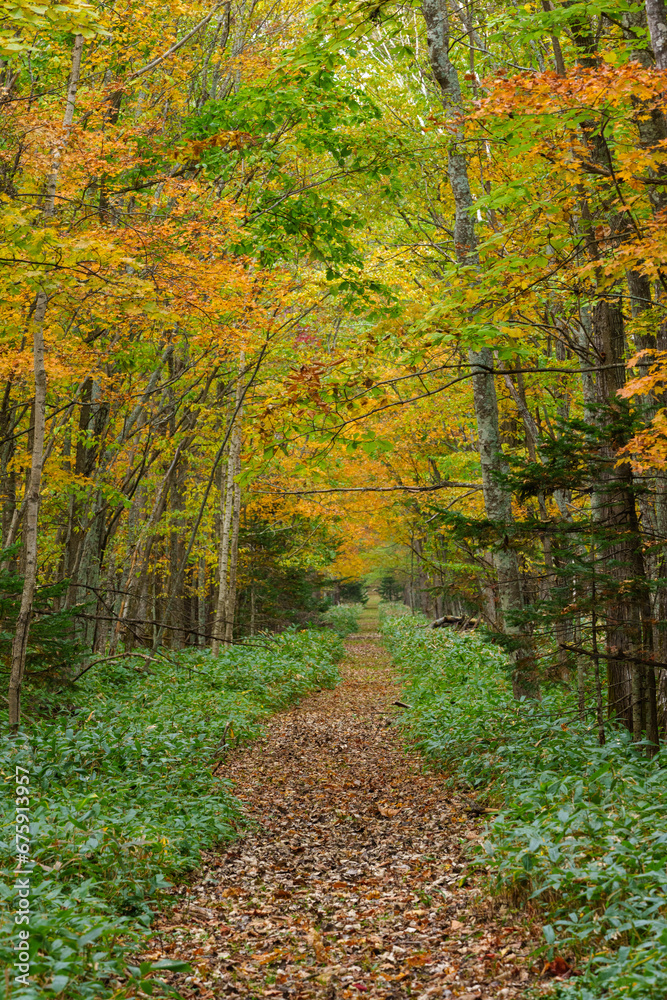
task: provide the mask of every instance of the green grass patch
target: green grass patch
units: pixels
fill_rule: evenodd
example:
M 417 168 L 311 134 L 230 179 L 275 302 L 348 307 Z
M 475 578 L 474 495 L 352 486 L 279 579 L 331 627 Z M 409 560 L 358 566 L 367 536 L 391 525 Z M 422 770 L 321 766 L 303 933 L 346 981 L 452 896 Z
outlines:
M 574 698 L 561 690 L 547 691 L 541 703 L 514 703 L 504 654 L 474 634 L 428 629 L 424 617 L 383 617 L 382 628 L 386 643 L 406 682 L 405 699 L 412 706 L 407 723 L 424 754 L 482 799 L 501 807 L 475 857 L 480 865 L 495 872 L 496 886 L 516 900 L 529 897 L 544 904 L 544 953 L 571 956 L 581 974 L 558 987 L 564 997 L 580 1000 L 664 999 L 667 980 L 667 754 L 664 750 L 649 762 L 631 743 L 625 731 L 611 730 L 606 746 L 598 747 L 595 732 L 578 722 L 572 713 Z
M 2 805 L 2 931 L 0 961 L 14 966 L 15 914 L 17 910 L 14 779 L 16 764 L 29 769 L 31 858 L 35 861 L 30 870 L 30 987 L 10 982 L 12 998 L 105 998 L 128 980 L 127 956 L 146 932 L 161 888 L 197 863 L 202 849 L 233 838 L 244 817 L 224 775 L 224 745 L 254 738 L 264 718 L 315 689 L 335 687 L 343 651 L 340 639 L 329 631 L 290 631 L 275 638 L 256 637 L 252 645 L 234 646 L 215 658 L 203 650 L 182 651 L 149 663 L 132 656 L 98 666 L 60 696 L 67 706 L 50 719 L 32 718 L 15 741 L 4 736 L 0 748 L 1 769 L 6 791 Z M 136 987 L 149 970 L 136 970 Z M 222 777 L 212 774 L 223 762 Z M 5 983 L 0 980 L 0 995 L 6 996 Z

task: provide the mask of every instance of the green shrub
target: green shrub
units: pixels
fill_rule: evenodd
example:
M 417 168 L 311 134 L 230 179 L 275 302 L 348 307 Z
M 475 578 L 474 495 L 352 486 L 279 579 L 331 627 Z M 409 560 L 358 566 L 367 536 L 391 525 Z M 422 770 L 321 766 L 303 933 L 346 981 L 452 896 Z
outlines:
M 31 936 L 33 989 L 13 988 L 12 998 L 52 996 L 54 991 L 75 999 L 111 996 L 116 981 L 126 977 L 125 955 L 150 922 L 154 902 L 168 879 L 196 865 L 201 849 L 231 838 L 244 819 L 226 778 L 212 774 L 224 759 L 223 743 L 251 738 L 270 711 L 286 706 L 316 688 L 335 686 L 343 650 L 339 638 L 326 632 L 291 630 L 275 638 L 256 637 L 252 645 L 230 647 L 214 659 L 207 650 L 189 650 L 155 660 L 146 671 L 143 660 L 132 656 L 95 667 L 66 693 L 71 703 L 56 721 L 34 721 L 14 740 L 5 737 L 0 745 L 0 771 L 12 787 L 16 763 L 30 769 L 32 857 L 37 861 L 31 876 Z M 0 959 L 10 963 L 15 899 L 14 802 L 7 796 L 2 807 L 2 853 L 5 859 L 0 892 L 6 903 Z
M 329 625 L 336 634 L 343 638 L 358 631 L 359 617 L 363 609 L 363 604 L 338 604 L 330 607 L 322 616 L 322 620 Z
M 411 609 L 405 604 L 398 602 L 381 600 L 378 605 L 378 614 L 381 624 L 387 617 L 401 617 L 407 615 L 411 615 Z
M 424 618 L 385 618 L 382 626 L 386 641 L 407 682 L 406 700 L 412 705 L 408 724 L 425 754 L 443 767 L 459 782 L 502 807 L 476 854 L 479 865 L 493 865 L 499 889 L 543 901 L 548 921 L 544 928 L 545 950 L 571 953 L 585 973 L 560 987 L 565 996 L 581 1000 L 633 998 L 637 1000 L 663 1000 L 667 978 L 667 832 L 663 821 L 667 812 L 667 753 L 662 751 L 649 763 L 630 742 L 625 730 L 611 730 L 605 747 L 598 747 L 594 732 L 566 713 L 560 693 L 547 693 L 541 703 L 517 703 L 512 700 L 504 654 L 474 634 L 425 629 Z

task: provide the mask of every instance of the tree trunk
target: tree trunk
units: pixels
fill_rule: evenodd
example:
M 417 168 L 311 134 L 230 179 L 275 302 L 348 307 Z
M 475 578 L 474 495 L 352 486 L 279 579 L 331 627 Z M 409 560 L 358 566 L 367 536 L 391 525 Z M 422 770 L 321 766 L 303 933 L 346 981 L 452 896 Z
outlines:
M 137 540 L 121 582 L 121 601 L 117 613 L 117 620 L 110 649 L 111 655 L 115 652 L 124 620 L 131 620 L 135 617 L 143 591 L 148 588 L 148 581 L 152 550 L 155 542 L 158 524 L 165 510 L 174 473 L 182 455 L 192 442 L 194 436 L 190 435 L 180 442 L 157 490 L 150 515 L 146 527 Z M 143 502 L 143 492 L 138 489 L 128 518 L 130 523 L 140 515 Z
M 25 672 L 26 657 L 37 577 L 37 567 L 38 520 L 41 492 L 41 480 L 43 464 L 45 428 L 46 390 L 47 384 L 44 357 L 44 323 L 48 299 L 45 291 L 39 291 L 33 318 L 34 381 L 35 394 L 32 453 L 29 487 L 26 496 L 25 519 L 23 544 L 24 550 L 24 579 L 20 609 L 12 645 L 12 655 L 9 688 L 9 726 L 15 732 L 20 722 L 20 695 Z
M 238 539 L 240 508 L 240 488 L 234 480 L 240 469 L 241 435 L 241 423 L 244 393 L 241 375 L 245 359 L 243 353 L 240 358 L 239 375 L 236 386 L 235 399 L 232 419 L 234 423 L 230 439 L 224 495 L 221 491 L 221 533 L 218 566 L 219 578 L 219 588 L 213 632 L 212 653 L 218 655 L 221 641 L 230 641 L 233 634 L 233 619 L 236 597 L 236 564 L 238 549 Z
M 55 197 L 60 169 L 62 154 L 66 145 L 73 120 L 79 79 L 84 40 L 82 35 L 76 34 L 72 52 L 72 65 L 69 79 L 65 114 L 63 121 L 63 134 L 60 141 L 54 149 L 50 173 L 47 179 L 44 212 L 45 216 L 52 216 L 55 209 Z
M 610 439 L 603 445 L 601 453 L 604 466 L 594 498 L 593 517 L 603 536 L 598 545 L 611 582 L 604 606 L 608 652 L 615 655 L 624 650 L 631 657 L 650 658 L 652 650 L 652 615 L 636 506 L 632 471 L 629 462 L 617 462 L 618 449 L 627 441 Z M 637 740 L 641 739 L 644 728 L 651 743 L 658 743 L 657 714 L 653 668 L 628 660 L 609 659 L 608 664 L 608 692 L 610 713 L 621 719 Z M 603 300 L 598 302 L 593 312 L 594 345 L 598 356 L 606 367 L 599 371 L 596 384 L 601 428 L 608 429 L 609 414 L 621 416 L 621 405 L 616 394 L 624 383 L 625 370 L 622 364 L 625 352 L 624 325 L 620 306 Z
M 24 551 L 24 580 L 20 608 L 13 640 L 8 700 L 9 700 L 9 728 L 16 731 L 20 722 L 20 694 L 25 673 L 26 657 L 37 580 L 38 536 L 38 520 L 41 495 L 41 481 L 44 459 L 46 394 L 47 383 L 45 366 L 44 325 L 48 300 L 47 292 L 42 288 L 38 293 L 33 318 L 33 362 L 35 393 L 33 416 L 32 449 L 30 479 L 26 493 L 23 547 Z M 44 213 L 46 217 L 53 215 L 60 160 L 73 120 L 83 46 L 83 36 L 76 34 L 74 43 L 66 106 L 63 122 L 63 139 L 54 152 L 51 171 L 47 183 Z
M 16 429 L 15 412 L 16 407 L 11 401 L 11 395 L 14 381 L 10 378 L 5 383 L 2 405 L 0 407 L 0 438 L 5 443 L 0 445 L 0 494 L 3 498 L 2 505 L 2 527 L 0 548 L 5 548 L 16 507 L 16 474 L 11 468 L 11 464 L 16 448 L 16 444 L 13 435 Z
M 206 646 L 207 603 L 206 566 L 205 557 L 201 556 L 198 562 L 197 601 L 197 622 L 198 628 L 197 645 L 201 647 Z
M 220 520 L 221 530 L 218 563 L 218 575 L 219 579 L 217 604 L 213 630 L 212 655 L 218 655 L 221 643 L 226 638 L 227 586 L 227 580 L 229 557 L 230 537 L 233 509 L 233 490 L 234 464 L 232 450 L 232 442 L 230 442 L 227 465 L 227 470 L 224 480 L 224 488 L 221 492 L 220 499 Z
M 225 643 L 233 642 L 234 626 L 237 596 L 238 560 L 241 498 L 241 488 L 237 480 L 241 470 L 241 428 L 237 425 L 232 443 L 232 448 L 234 455 L 235 479 L 233 485 L 233 507 L 230 554 L 229 577 L 225 615 Z
M 602 433 L 599 454 L 602 468 L 591 499 L 592 516 L 601 537 L 596 544 L 606 575 L 605 593 L 598 587 L 605 623 L 607 651 L 616 658 L 619 650 L 627 654 L 628 660 L 607 659 L 609 714 L 620 719 L 633 734 L 633 739 L 641 740 L 644 730 L 651 744 L 658 745 L 657 709 L 654 668 L 637 661 L 652 656 L 652 612 L 637 509 L 632 468 L 628 461 L 618 462 L 618 452 L 628 441 L 628 431 L 623 425 L 623 404 L 616 395 L 625 382 L 625 330 L 620 296 L 612 290 L 593 292 L 598 296 L 591 312 L 592 360 L 600 367 L 596 379 L 593 417 Z M 612 155 L 604 136 L 593 121 L 581 122 L 583 137 L 589 148 L 591 159 L 607 169 L 612 165 Z M 577 61 L 584 66 L 594 66 L 597 43 L 586 22 L 581 22 L 581 29 L 574 32 L 576 42 L 582 52 Z M 628 277 L 633 314 L 650 304 L 650 285 L 632 270 Z M 593 238 L 595 222 L 585 197 L 582 201 L 583 234 L 590 259 L 597 264 L 600 260 L 599 243 Z M 644 114 L 639 143 L 651 146 L 664 126 L 656 117 L 651 125 L 649 114 Z M 622 240 L 631 227 L 631 220 L 623 207 L 607 224 Z M 664 11 L 661 1 L 648 0 L 647 11 L 650 26 L 649 6 Z
M 656 67 L 661 70 L 667 68 L 667 13 L 663 0 L 646 0 L 645 4 L 647 20 Z
M 493 372 L 493 356 L 490 347 L 470 349 L 468 355 L 473 377 L 474 402 L 486 513 L 505 532 L 503 544 L 498 546 L 493 556 L 498 582 L 499 601 L 505 633 L 513 639 L 513 689 L 515 697 L 535 696 L 538 692 L 532 652 L 520 626 L 513 619 L 523 606 L 517 555 L 510 542 L 513 520 L 510 492 L 498 482 L 497 475 L 505 471 L 506 466 L 501 447 L 498 407 Z M 455 204 L 454 242 L 457 262 L 478 272 L 480 265 L 474 226 L 474 205 L 469 182 L 466 155 L 458 151 L 457 146 L 464 139 L 460 126 L 456 125 L 448 159 L 448 173 Z M 458 74 L 449 57 L 450 32 L 446 0 L 426 0 L 422 8 L 426 24 L 431 71 L 440 88 L 445 107 L 459 117 L 462 111 L 462 100 Z

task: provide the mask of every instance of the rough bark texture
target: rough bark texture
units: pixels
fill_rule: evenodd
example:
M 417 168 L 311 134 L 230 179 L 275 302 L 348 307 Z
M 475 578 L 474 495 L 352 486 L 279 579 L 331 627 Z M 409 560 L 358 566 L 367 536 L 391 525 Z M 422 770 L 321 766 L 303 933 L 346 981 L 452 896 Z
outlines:
M 479 270 L 472 195 L 469 181 L 467 159 L 457 146 L 463 138 L 458 121 L 462 113 L 461 90 L 457 71 L 449 57 L 449 19 L 445 0 L 426 0 L 422 8 L 426 24 L 430 62 L 433 75 L 440 88 L 444 104 L 452 116 L 456 132 L 448 157 L 448 175 L 455 203 L 455 219 L 454 236 L 456 257 L 460 265 Z M 512 524 L 511 495 L 497 480 L 497 474 L 504 471 L 499 425 L 498 406 L 493 374 L 493 355 L 488 347 L 469 351 L 469 361 L 475 374 L 473 380 L 474 400 L 486 513 L 490 519 L 505 526 L 509 533 Z M 513 686 L 515 697 L 535 695 L 536 691 L 532 657 L 528 644 L 520 642 L 521 631 L 512 621 L 512 616 L 521 610 L 523 605 L 517 556 L 507 533 L 504 544 L 493 554 L 497 577 L 499 601 L 505 632 L 517 640 Z
M 656 67 L 661 70 L 667 68 L 667 12 L 663 0 L 645 0 L 646 15 Z
M 627 652 L 628 656 L 650 657 L 652 645 L 650 596 L 647 584 L 631 466 L 626 462 L 617 464 L 617 452 L 626 440 L 612 440 L 611 435 L 601 451 L 605 466 L 594 500 L 593 517 L 605 535 L 603 555 L 606 571 L 615 583 L 605 602 L 607 649 L 609 653 Z M 616 660 L 608 660 L 608 692 L 610 713 L 618 716 L 639 741 L 645 728 L 651 742 L 658 743 L 657 712 L 653 693 L 655 686 L 653 668 Z M 624 383 L 625 371 L 621 364 L 626 353 L 622 313 L 618 305 L 603 300 L 598 302 L 593 312 L 594 345 L 599 359 L 605 367 L 598 374 L 596 388 L 604 428 L 607 414 L 619 406 L 617 392 Z
M 600 368 L 596 376 L 594 405 L 591 415 L 603 432 L 599 456 L 602 461 L 602 472 L 591 499 L 591 513 L 600 530 L 599 558 L 608 581 L 606 594 L 599 587 L 608 653 L 615 655 L 620 650 L 629 660 L 607 659 L 609 713 L 621 719 L 638 741 L 644 733 L 651 742 L 658 744 L 657 709 L 653 668 L 634 661 L 633 657 L 650 660 L 652 649 L 651 607 L 642 547 L 631 464 L 617 462 L 618 451 L 627 441 L 627 435 L 618 424 L 615 432 L 610 426 L 611 421 L 621 416 L 621 404 L 616 392 L 624 385 L 626 349 L 624 325 L 620 294 L 598 294 L 590 314 L 590 357 Z M 580 125 L 592 159 L 607 171 L 613 168 L 612 154 L 603 134 L 587 121 Z M 583 22 L 572 30 L 578 49 L 577 62 L 584 66 L 594 65 L 597 58 L 597 41 Z M 639 273 L 629 272 L 628 282 L 633 313 L 637 314 L 650 304 L 650 286 Z M 600 248 L 592 233 L 601 216 L 594 218 L 585 198 L 582 202 L 583 233 L 590 259 L 599 262 Z M 657 141 L 658 122 L 640 108 L 640 144 L 651 146 Z M 623 209 L 607 221 L 620 244 L 633 227 L 631 216 Z M 639 30 L 642 26 L 636 22 L 626 22 L 626 32 Z

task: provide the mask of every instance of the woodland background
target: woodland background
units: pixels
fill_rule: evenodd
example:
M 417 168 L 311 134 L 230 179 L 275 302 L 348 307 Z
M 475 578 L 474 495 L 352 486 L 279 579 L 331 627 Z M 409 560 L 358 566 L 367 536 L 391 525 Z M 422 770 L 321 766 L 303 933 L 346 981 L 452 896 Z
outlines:
M 35 961 L 41 990 L 112 996 L 123 967 L 117 917 L 146 922 L 163 874 L 192 864 L 200 846 L 231 835 L 236 807 L 220 788 L 220 809 L 190 762 L 229 746 L 230 731 L 252 736 L 265 713 L 316 687 L 335 684 L 339 642 L 355 612 L 325 610 L 376 585 L 415 613 L 383 628 L 415 691 L 414 727 L 427 752 L 451 765 L 454 749 L 468 785 L 515 797 L 496 840 L 508 885 L 537 885 L 572 911 L 545 927 L 546 942 L 606 942 L 588 995 L 660 996 L 667 962 L 663 849 L 656 807 L 665 772 L 657 750 L 667 726 L 667 324 L 666 320 L 667 24 L 663 2 L 427 0 L 420 6 L 373 0 L 315 4 L 226 0 L 219 4 L 0 0 L 0 311 L 0 500 L 2 508 L 0 639 L 10 732 L 31 730 L 32 764 L 44 801 L 37 825 L 45 906 Z M 418 612 L 478 631 L 474 637 L 424 633 Z M 23 747 L 9 739 L 2 750 L 11 770 Z M 601 885 L 601 864 L 622 882 Z M 136 801 L 146 803 L 147 828 L 136 818 Z
M 336 583 L 383 578 L 417 610 L 480 618 L 512 655 L 516 696 L 537 694 L 541 676 L 577 679 L 581 712 L 594 674 L 599 725 L 606 686 L 610 713 L 655 745 L 665 724 L 665 440 L 665 79 L 662 3 L 425 4 L 268 5 L 258 2 L 161 6 L 18 3 L 2 5 L 2 400 L 0 404 L 5 668 L 10 674 L 10 722 L 16 726 L 24 667 L 59 684 L 81 663 L 141 647 L 219 644 L 312 618 Z

